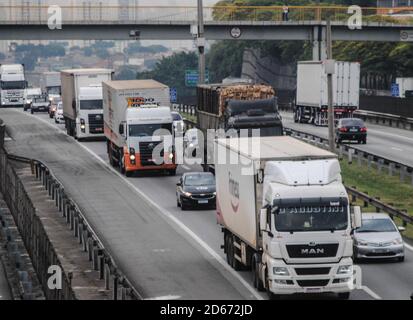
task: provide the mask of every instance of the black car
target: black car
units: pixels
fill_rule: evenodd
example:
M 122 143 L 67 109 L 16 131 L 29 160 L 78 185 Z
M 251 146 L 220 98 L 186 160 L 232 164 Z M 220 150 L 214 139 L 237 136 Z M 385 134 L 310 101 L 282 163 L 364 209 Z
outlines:
M 198 207 L 215 209 L 216 205 L 216 193 L 215 178 L 213 174 L 208 172 L 195 172 L 191 173 L 186 173 L 182 176 L 177 184 L 177 189 L 176 193 L 177 199 L 177 206 L 184 210 L 188 208 L 198 208 Z
M 356 141 L 359 143 L 367 144 L 367 129 L 362 119 L 354 118 L 344 118 L 338 120 L 336 128 L 336 138 L 335 136 L 336 143 L 340 143 L 344 140 L 351 141 Z

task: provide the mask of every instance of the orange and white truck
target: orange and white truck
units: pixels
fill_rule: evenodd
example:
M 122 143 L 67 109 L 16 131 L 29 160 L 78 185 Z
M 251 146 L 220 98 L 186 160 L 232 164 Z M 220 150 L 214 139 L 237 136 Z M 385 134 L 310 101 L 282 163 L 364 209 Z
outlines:
M 108 155 L 111 165 L 120 168 L 121 172 L 128 176 L 137 171 L 152 170 L 163 171 L 175 176 L 177 166 L 175 162 L 175 153 L 173 141 L 173 120 L 170 107 L 170 96 L 169 87 L 154 80 L 129 80 L 127 81 L 109 81 L 103 82 L 104 131 L 106 139 Z

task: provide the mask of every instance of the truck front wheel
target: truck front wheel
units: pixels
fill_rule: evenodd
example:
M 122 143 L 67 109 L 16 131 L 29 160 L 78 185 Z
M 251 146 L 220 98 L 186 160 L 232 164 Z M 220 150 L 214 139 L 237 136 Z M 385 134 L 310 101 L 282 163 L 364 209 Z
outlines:
M 254 287 L 259 291 L 264 291 L 264 287 L 263 283 L 260 278 L 259 274 L 260 260 L 259 256 L 255 253 L 252 258 L 252 262 L 251 264 L 252 268 L 253 282 Z
M 282 295 L 274 294 L 274 293 L 270 291 L 269 280 L 268 281 L 268 277 L 267 275 L 265 280 L 266 284 L 266 289 L 267 295 L 270 301 L 271 300 L 280 300 L 281 296 Z

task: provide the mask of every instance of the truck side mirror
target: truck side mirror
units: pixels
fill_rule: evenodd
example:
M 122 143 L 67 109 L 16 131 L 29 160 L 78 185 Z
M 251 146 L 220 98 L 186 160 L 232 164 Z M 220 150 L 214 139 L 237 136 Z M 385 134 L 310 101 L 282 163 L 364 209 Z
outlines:
M 124 126 L 122 122 L 119 126 L 119 134 L 124 135 Z
M 360 206 L 356 206 L 354 207 L 353 208 L 352 225 L 353 229 L 356 229 L 361 227 L 362 225 L 362 214 Z

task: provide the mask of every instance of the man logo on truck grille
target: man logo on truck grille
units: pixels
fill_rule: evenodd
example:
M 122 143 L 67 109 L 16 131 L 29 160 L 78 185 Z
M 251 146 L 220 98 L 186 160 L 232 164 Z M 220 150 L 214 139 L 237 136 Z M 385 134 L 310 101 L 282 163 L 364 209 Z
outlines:
M 237 212 L 239 208 L 239 182 L 238 182 L 231 177 L 231 173 L 229 173 L 229 192 L 231 196 L 231 205 L 234 212 Z

